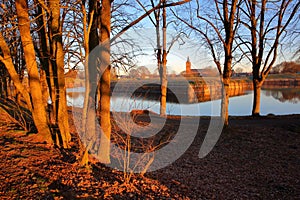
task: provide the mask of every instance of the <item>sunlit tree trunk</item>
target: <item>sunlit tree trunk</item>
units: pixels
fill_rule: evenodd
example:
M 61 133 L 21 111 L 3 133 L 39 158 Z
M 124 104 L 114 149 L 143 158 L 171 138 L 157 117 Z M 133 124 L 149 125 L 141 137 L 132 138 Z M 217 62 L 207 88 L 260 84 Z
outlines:
M 14 84 L 17 89 L 22 95 L 26 103 L 29 110 L 32 110 L 32 106 L 30 97 L 29 93 L 21 82 L 17 73 L 14 66 L 10 53 L 10 51 L 6 42 L 1 32 L 0 37 L 0 47 L 2 51 L 3 56 L 4 57 L 0 56 L 0 61 L 3 63 L 7 70 Z M 5 77 L 1 80 L 3 80 L 3 88 L 6 94 L 7 92 L 7 78 Z
M 44 139 L 48 143 L 52 143 L 52 139 L 50 130 L 48 126 L 46 111 L 45 107 L 43 104 L 40 80 L 36 59 L 34 47 L 33 42 L 30 31 L 30 20 L 29 20 L 27 4 L 26 0 L 16 0 L 16 8 L 18 21 L 18 25 L 20 33 L 23 48 L 24 52 L 25 60 L 28 72 L 29 80 L 30 91 L 32 100 L 33 110 L 33 117 L 34 121 L 39 133 Z
M 166 7 L 165 9 L 166 0 L 163 0 L 163 15 L 162 13 L 163 21 L 163 48 L 162 61 L 162 65 L 160 69 L 161 88 L 161 92 L 160 113 L 161 116 L 165 116 L 166 114 L 166 107 L 167 89 L 167 69 L 166 71 L 167 65 L 166 67 L 167 63 L 167 35 L 166 31 L 167 27 L 166 16 Z
M 229 118 L 229 113 L 228 109 L 229 105 L 229 85 L 230 79 L 226 79 L 228 80 L 224 80 L 222 90 L 221 108 L 221 117 L 224 122 L 224 124 L 226 127 L 229 123 L 228 116 Z
M 224 47 L 225 49 L 226 54 L 224 64 L 223 77 L 222 82 L 223 82 L 221 108 L 221 117 L 224 122 L 224 126 L 228 126 L 229 122 L 229 89 L 231 78 L 231 67 L 232 63 L 231 52 L 231 45 L 233 44 L 229 44 L 229 45 Z
M 66 91 L 64 71 L 64 54 L 62 40 L 62 34 L 60 16 L 60 0 L 53 0 L 49 2 L 49 7 L 51 11 L 50 25 L 51 37 L 50 39 L 51 43 L 51 50 L 53 62 L 54 69 L 56 69 L 56 93 L 57 98 L 56 99 L 56 119 L 60 132 L 62 143 L 61 145 L 65 148 L 68 148 L 71 137 L 69 130 L 68 116 L 66 96 Z
M 46 73 L 44 69 L 40 69 L 40 79 L 42 91 L 42 95 L 43 103 L 46 107 L 47 104 L 49 95 L 48 90 L 48 86 L 46 78 Z
M 254 85 L 253 90 L 254 94 L 253 101 L 252 116 L 259 116 L 260 114 L 260 104 L 261 98 L 260 100 L 261 88 L 261 83 L 257 82 L 259 81 L 253 80 L 253 87 Z
M 105 49 L 101 51 L 100 56 L 101 63 L 100 64 L 100 69 L 105 71 L 102 71 L 102 75 L 100 78 L 100 101 L 99 105 L 100 111 L 99 110 L 100 120 L 100 124 L 102 131 L 100 143 L 100 148 L 99 150 L 100 154 L 99 158 L 100 162 L 105 163 L 110 163 L 110 141 L 111 133 L 110 110 L 110 46 L 111 16 L 111 0 L 102 0 L 101 16 L 100 40 L 101 46 Z
M 236 30 L 237 26 L 235 23 L 237 8 L 238 0 L 234 0 L 236 1 L 233 1 L 231 6 L 230 7 L 228 1 L 223 1 L 223 10 L 224 24 L 225 32 L 226 32 L 224 44 L 223 46 L 225 54 L 224 60 L 223 77 L 223 82 L 224 88 L 222 92 L 221 114 L 221 116 L 224 121 L 224 125 L 227 126 L 229 125 L 229 92 L 229 87 L 231 78 L 232 68 L 233 48 L 233 44 Z M 219 67 L 218 66 L 220 72 L 220 65 Z M 230 8 L 231 10 L 228 9 Z

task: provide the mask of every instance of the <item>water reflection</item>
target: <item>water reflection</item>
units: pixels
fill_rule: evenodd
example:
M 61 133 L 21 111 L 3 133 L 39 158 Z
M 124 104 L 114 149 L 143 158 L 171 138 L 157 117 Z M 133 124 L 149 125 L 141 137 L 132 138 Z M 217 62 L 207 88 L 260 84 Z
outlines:
M 181 83 L 181 85 L 177 85 L 174 87 L 171 86 L 171 89 L 167 88 L 167 102 L 172 103 L 178 103 L 185 104 L 205 102 L 214 100 L 221 99 L 222 93 L 221 94 L 222 89 L 222 85 L 220 83 L 208 84 L 201 84 L 201 86 L 186 84 Z M 144 85 L 135 90 L 131 97 L 136 99 L 140 99 L 158 101 L 160 100 L 160 84 L 144 84 Z M 249 88 L 247 86 L 239 84 L 233 85 L 229 89 L 229 96 L 231 97 L 245 95 Z M 114 89 L 114 94 L 121 95 L 131 90 L 127 88 L 132 86 L 128 86 L 126 87 L 122 87 L 116 91 Z
M 275 99 L 276 99 L 281 102 L 290 102 L 295 104 L 300 102 L 300 89 L 290 88 L 286 89 L 284 89 L 278 90 L 279 89 L 266 90 L 265 94 L 267 95 L 265 96 L 271 96 Z
M 262 90 L 261 97 L 261 114 L 264 115 L 271 113 L 278 115 L 283 114 L 300 114 L 300 89 L 284 89 L 280 90 L 276 89 L 277 90 Z M 171 94 L 168 99 L 167 108 L 167 114 L 172 115 L 195 116 L 219 116 L 221 101 L 217 98 L 212 100 L 206 97 L 196 99 L 200 102 L 191 101 L 191 99 L 185 99 L 183 104 L 181 99 L 176 98 Z M 112 111 L 123 111 L 125 112 L 136 109 L 145 109 L 150 110 L 153 112 L 159 113 L 159 95 L 143 95 L 136 93 L 132 99 L 121 95 L 111 97 L 111 107 Z M 251 115 L 252 102 L 253 98 L 253 91 L 245 90 L 242 89 L 231 92 L 231 95 L 229 107 L 229 115 Z M 82 107 L 84 99 L 84 88 L 76 88 L 72 89 L 68 89 L 67 94 L 68 106 Z M 178 103 L 180 99 L 181 104 Z

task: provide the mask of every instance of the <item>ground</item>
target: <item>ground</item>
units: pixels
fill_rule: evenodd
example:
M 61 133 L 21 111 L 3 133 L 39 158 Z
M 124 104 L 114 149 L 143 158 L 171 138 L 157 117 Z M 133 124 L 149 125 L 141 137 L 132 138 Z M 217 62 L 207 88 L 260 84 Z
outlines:
M 300 198 L 300 115 L 289 115 L 287 116 L 270 116 L 254 118 L 250 117 L 230 117 L 230 127 L 223 130 L 221 137 L 213 150 L 205 158 L 199 159 L 198 153 L 208 126 L 209 118 L 201 119 L 197 136 L 188 150 L 176 161 L 171 165 L 157 171 L 147 173 L 143 176 L 134 175 L 130 182 L 124 185 L 123 174 L 98 163 L 94 159 L 89 168 L 83 168 L 78 165 L 78 148 L 75 144 L 78 138 L 73 134 L 73 146 L 70 150 L 64 151 L 46 145 L 36 141 L 34 134 L 27 135 L 24 131 L 17 130 L 13 128 L 8 129 L 0 128 L 0 199 L 295 199 Z M 174 117 L 167 121 L 170 127 L 176 127 L 180 122 L 179 117 Z

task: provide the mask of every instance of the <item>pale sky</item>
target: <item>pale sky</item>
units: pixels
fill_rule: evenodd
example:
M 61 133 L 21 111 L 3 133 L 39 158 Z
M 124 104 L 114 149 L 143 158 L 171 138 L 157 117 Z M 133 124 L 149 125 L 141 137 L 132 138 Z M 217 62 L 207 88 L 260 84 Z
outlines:
M 168 60 L 167 64 L 170 73 L 173 69 L 178 73 L 185 70 L 185 63 L 188 56 L 192 64 L 192 68 L 204 68 L 210 66 L 216 67 L 213 61 L 209 50 L 204 47 L 201 47 L 201 40 L 196 36 L 198 38 L 185 38 L 184 40 L 185 44 L 181 46 L 176 43 L 171 49 L 167 59 Z M 154 26 L 147 17 L 146 18 L 138 24 L 146 28 L 131 29 L 124 34 L 124 38 L 128 37 L 133 39 L 139 46 L 143 51 L 143 53 L 147 55 L 139 56 L 135 59 L 138 60 L 137 66 L 145 66 L 149 68 L 152 73 L 157 68 L 156 59 L 154 53 L 154 49 L 156 46 L 156 35 Z M 284 50 L 278 52 L 278 56 L 275 65 L 281 62 L 293 59 L 292 58 L 293 52 L 293 45 L 290 44 L 288 45 L 285 44 Z M 244 71 L 251 72 L 251 63 L 246 59 L 232 67 L 234 68 L 241 67 Z M 173 36 L 177 34 L 177 33 L 170 25 L 167 29 L 167 41 L 170 42 Z M 189 6 L 189 4 L 184 4 L 182 8 L 183 10 L 185 6 Z M 296 40 L 295 44 L 299 49 L 299 45 Z M 210 6 L 210 2 L 208 1 L 206 6 Z M 190 30 L 189 29 L 185 31 L 187 34 Z M 182 15 L 185 15 L 185 12 L 181 12 Z M 169 10 L 167 8 L 167 13 Z
M 177 74 L 185 70 L 185 64 L 188 56 L 192 64 L 192 68 L 203 68 L 209 66 L 214 66 L 214 65 L 209 54 L 205 48 L 200 48 L 199 45 L 195 44 L 189 39 L 185 37 L 185 44 L 180 46 L 177 42 L 173 45 L 167 57 L 167 65 L 171 73 L 172 70 L 176 71 Z M 157 67 L 157 63 L 156 58 L 154 54 L 154 46 L 156 46 L 156 34 L 154 28 L 143 28 L 132 31 L 128 31 L 125 35 L 124 33 L 123 39 L 127 37 L 133 38 L 136 43 L 143 52 L 143 55 L 136 57 L 137 62 L 138 60 L 137 66 L 146 66 L 152 73 Z M 169 31 L 167 38 L 169 42 L 172 38 L 172 34 L 176 34 Z

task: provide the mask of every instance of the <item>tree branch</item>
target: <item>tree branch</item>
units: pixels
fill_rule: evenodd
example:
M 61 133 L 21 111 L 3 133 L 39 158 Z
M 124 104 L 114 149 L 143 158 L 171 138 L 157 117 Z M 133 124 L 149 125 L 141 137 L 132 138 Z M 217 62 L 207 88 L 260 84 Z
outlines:
M 149 15 L 154 11 L 161 8 L 166 7 L 171 7 L 181 5 L 185 3 L 192 1 L 190 0 L 182 0 L 184 1 L 177 2 L 166 4 L 164 5 L 166 6 L 161 5 L 161 3 L 160 3 L 146 12 L 146 13 L 142 15 L 137 19 L 135 20 L 125 27 L 111 39 L 111 42 L 115 41 L 118 38 L 129 29 L 133 26 L 140 22 L 142 20 Z

